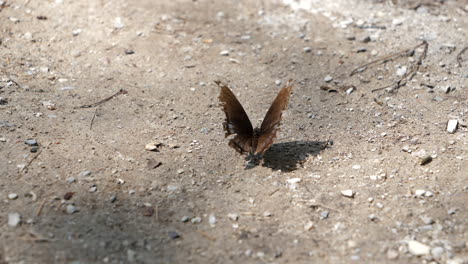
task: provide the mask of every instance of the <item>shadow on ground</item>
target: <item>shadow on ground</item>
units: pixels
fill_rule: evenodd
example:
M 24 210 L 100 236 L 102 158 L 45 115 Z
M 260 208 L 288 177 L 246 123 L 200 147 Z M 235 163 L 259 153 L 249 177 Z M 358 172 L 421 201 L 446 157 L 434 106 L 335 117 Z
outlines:
M 326 148 L 331 145 L 331 141 L 291 141 L 293 142 L 278 143 L 273 145 L 265 154 L 263 158 L 262 166 L 270 168 L 274 170 L 280 170 L 284 172 L 294 171 L 306 161 L 309 156 L 315 156 L 319 153 Z

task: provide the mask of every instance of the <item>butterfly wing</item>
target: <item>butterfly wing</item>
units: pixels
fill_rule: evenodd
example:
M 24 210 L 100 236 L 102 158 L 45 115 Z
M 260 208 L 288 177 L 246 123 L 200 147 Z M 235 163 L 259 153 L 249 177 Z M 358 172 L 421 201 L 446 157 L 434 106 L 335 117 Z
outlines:
M 242 154 L 246 152 L 252 152 L 253 128 L 251 123 L 245 111 L 240 103 L 232 92 L 227 85 L 219 81 L 214 81 L 221 89 L 219 97 L 220 102 L 224 112 L 226 116 L 223 126 L 225 131 L 225 137 L 226 137 L 235 133 L 235 137 L 230 140 L 229 145 L 235 149 L 238 152 Z
M 281 121 L 282 115 L 283 110 L 287 107 L 292 89 L 294 84 L 292 80 L 289 80 L 285 87 L 282 88 L 273 102 L 268 111 L 261 125 L 260 129 L 260 133 L 256 147 L 255 154 L 262 154 L 272 145 L 279 127 Z

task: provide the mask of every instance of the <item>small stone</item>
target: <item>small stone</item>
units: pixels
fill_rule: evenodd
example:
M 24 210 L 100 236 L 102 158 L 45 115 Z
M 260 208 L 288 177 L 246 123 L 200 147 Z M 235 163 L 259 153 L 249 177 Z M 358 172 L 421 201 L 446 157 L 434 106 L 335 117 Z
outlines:
M 352 166 L 352 169 L 357 170 L 361 169 L 361 165 L 356 164 Z
M 307 222 L 304 226 L 304 230 L 306 231 L 309 231 L 313 229 L 314 227 L 314 223 L 311 221 Z
M 184 171 L 183 169 L 179 169 L 177 172 L 177 174 L 181 174 L 185 172 Z
M 9 195 L 8 193 L 8 199 L 13 200 L 17 199 L 18 198 L 18 194 L 14 193 L 10 193 Z
M 36 153 L 39 149 L 39 147 L 37 146 L 33 146 L 32 148 L 31 146 L 30 152 L 32 153 Z
M 159 142 L 152 142 L 150 143 L 149 143 L 145 145 L 145 149 L 149 151 L 158 151 L 158 148 L 163 144 Z
M 396 72 L 397 76 L 404 76 L 407 72 L 407 67 L 405 66 L 401 66 L 403 67 L 399 67 Z
M 367 36 L 363 38 L 362 41 L 363 43 L 367 43 L 371 41 L 371 37 L 369 36 Z
M 97 191 L 97 187 L 96 186 L 92 186 L 87 190 L 92 193 Z
M 116 17 L 114 20 L 114 28 L 119 29 L 123 28 L 125 26 L 121 17 Z
M 346 94 L 349 95 L 354 91 L 354 87 L 352 87 L 346 90 Z
M 458 125 L 458 120 L 449 120 L 447 124 L 447 132 L 452 134 L 456 132 Z
M 430 247 L 417 241 L 413 240 L 409 241 L 408 242 L 408 249 L 411 254 L 417 256 L 428 255 L 430 252 Z
M 200 217 L 195 217 L 191 219 L 191 221 L 193 224 L 197 224 L 202 222 L 202 218 Z
M 189 221 L 190 219 L 190 217 L 188 216 L 184 216 L 181 218 L 181 222 L 185 222 L 184 223 Z
M 175 239 L 180 238 L 180 234 L 178 232 L 174 231 L 169 231 L 168 234 L 171 239 Z
M 271 212 L 267 211 L 266 210 L 263 214 L 264 217 L 271 217 L 273 214 Z
M 327 83 L 332 81 L 334 79 L 329 75 L 327 75 L 324 79 L 325 83 L 326 81 Z
M 66 179 L 67 183 L 71 183 L 75 182 L 75 178 L 73 177 L 69 177 Z
M 425 191 L 427 192 L 423 195 L 426 197 L 432 197 L 434 195 L 433 192 L 429 191 Z
M 423 215 L 421 215 L 420 218 L 424 224 L 429 225 L 433 224 L 434 222 L 434 221 L 431 217 Z
M 8 216 L 8 225 L 12 227 L 14 227 L 18 226 L 21 222 L 21 217 L 19 213 L 9 213 Z
M 329 215 L 329 211 L 325 210 L 325 211 L 320 212 L 320 218 L 321 220 L 326 219 L 327 219 Z
M 450 215 L 454 215 L 457 211 L 459 209 L 455 208 L 451 208 L 446 212 Z
M 72 50 L 74 51 L 71 51 L 70 55 L 76 58 L 81 56 L 81 51 L 77 50 Z
M 239 215 L 235 213 L 229 213 L 228 216 L 229 219 L 233 221 L 237 221 L 239 219 Z
M 353 198 L 355 194 L 356 193 L 352 190 L 348 189 L 349 190 L 343 190 L 341 191 L 342 195 L 346 197 Z
M 287 183 L 291 184 L 295 184 L 301 182 L 301 179 L 299 178 L 292 178 L 290 179 L 289 180 L 288 178 Z
M 25 141 L 25 145 L 26 144 L 29 146 L 38 146 L 38 142 L 34 139 L 28 139 Z
M 125 49 L 124 52 L 126 55 L 131 55 L 135 53 L 136 52 L 130 49 Z
M 219 53 L 221 56 L 229 56 L 229 54 L 230 54 L 228 50 L 224 50 Z
M 173 192 L 171 191 L 175 191 L 179 189 L 179 186 L 177 185 L 170 184 L 167 186 L 167 190 Z
M 414 193 L 415 195 L 415 196 L 419 197 L 423 196 L 426 192 L 426 190 L 421 189 L 417 189 L 417 191 L 416 189 Z
M 358 48 L 356 52 L 358 53 L 362 53 L 367 51 L 367 49 L 365 48 Z
M 76 29 L 72 31 L 72 35 L 75 37 L 79 35 L 82 31 L 82 29 Z
M 428 155 L 420 159 L 420 165 L 424 166 L 425 165 L 429 163 L 433 160 L 432 156 Z
M 136 261 L 136 252 L 134 250 L 128 249 L 127 252 L 127 260 L 130 264 L 131 263 Z
M 281 85 L 282 81 L 280 80 L 275 80 L 275 84 L 278 86 Z
M 208 221 L 210 225 L 214 226 L 216 224 L 217 220 L 215 216 L 216 215 L 210 214 L 208 218 Z
M 399 256 L 399 255 L 398 251 L 393 249 L 389 249 L 387 252 L 387 258 L 390 260 L 394 260 L 398 258 Z
M 312 48 L 310 47 L 304 47 L 303 50 L 305 53 L 310 53 L 312 50 Z
M 74 206 L 75 205 L 70 204 L 68 205 L 67 205 L 66 209 L 66 213 L 68 214 L 72 214 L 79 211 L 79 209 Z
M 91 175 L 91 171 L 87 170 L 80 172 L 78 176 L 78 177 L 83 178 Z
M 372 214 L 368 215 L 369 220 L 374 221 L 374 222 L 378 220 L 378 218 L 375 214 Z
M 439 259 L 441 258 L 443 253 L 444 253 L 444 248 L 440 247 L 435 247 L 431 249 L 431 254 L 435 259 Z
M 117 199 L 117 196 L 116 195 L 112 195 L 109 200 L 110 203 L 114 203 Z
M 5 142 L 8 140 L 4 137 L 0 137 L 0 142 Z

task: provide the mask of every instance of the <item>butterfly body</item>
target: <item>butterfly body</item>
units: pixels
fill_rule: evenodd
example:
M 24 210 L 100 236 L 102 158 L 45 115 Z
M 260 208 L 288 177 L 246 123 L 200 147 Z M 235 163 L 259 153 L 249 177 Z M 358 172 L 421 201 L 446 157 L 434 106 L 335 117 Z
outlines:
M 250 155 L 262 156 L 269 148 L 273 143 L 281 121 L 282 112 L 287 106 L 293 85 L 291 79 L 286 86 L 282 88 L 270 107 L 260 127 L 254 128 L 253 127 L 245 111 L 240 103 L 227 85 L 219 81 L 214 81 L 221 89 L 219 98 L 225 114 L 226 118 L 223 124 L 225 132 L 225 137 L 235 135 L 229 142 L 229 146 L 233 147 L 236 151 L 242 154 L 248 153 Z

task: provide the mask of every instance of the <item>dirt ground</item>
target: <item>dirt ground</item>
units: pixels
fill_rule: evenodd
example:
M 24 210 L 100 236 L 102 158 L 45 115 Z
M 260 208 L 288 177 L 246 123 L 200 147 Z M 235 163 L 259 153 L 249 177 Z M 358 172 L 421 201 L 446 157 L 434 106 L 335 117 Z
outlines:
M 287 0 L 283 1 L 177 0 L 168 1 L 4 0 L 0 4 L 0 263 L 440 263 L 455 264 L 468 263 L 468 50 L 468 1 L 345 1 Z M 255 124 L 259 124 L 278 91 L 292 77 L 296 82 L 288 109 L 284 112 L 281 132 L 259 166 L 245 170 L 246 160 L 227 145 L 222 125 L 224 115 L 219 105 L 217 79 L 228 83 Z M 357 67 L 401 51 L 400 55 L 368 66 L 350 75 Z M 452 134 L 447 131 L 447 121 L 456 119 L 458 126 Z M 147 144 L 154 144 L 156 149 L 149 152 Z

